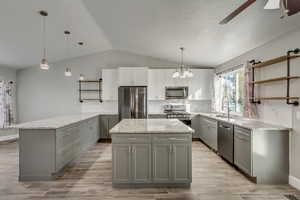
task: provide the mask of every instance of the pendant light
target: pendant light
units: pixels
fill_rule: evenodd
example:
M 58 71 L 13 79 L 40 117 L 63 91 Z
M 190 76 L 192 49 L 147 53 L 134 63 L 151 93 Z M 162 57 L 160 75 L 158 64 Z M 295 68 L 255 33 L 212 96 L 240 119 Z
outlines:
M 66 48 L 65 46 L 66 54 L 66 58 L 69 58 L 69 37 L 71 33 L 69 33 L 71 32 L 67 30 L 65 31 L 64 31 L 66 43 Z M 72 73 L 70 68 L 68 67 L 66 67 L 65 74 L 65 76 L 69 77 L 72 76 Z
M 81 81 L 85 80 L 84 79 L 84 75 L 82 74 L 80 74 L 79 79 Z
M 84 79 L 84 75 L 82 74 L 80 74 L 79 79 L 81 81 L 85 80 Z M 82 45 L 85 43 L 81 42 L 76 43 L 80 46 L 84 46 Z
M 190 67 L 184 65 L 183 62 L 183 53 L 185 49 L 184 47 L 180 47 L 181 55 L 181 60 L 180 65 L 173 74 L 172 77 L 175 78 L 182 78 L 180 79 L 188 78 L 192 78 L 194 75 L 191 70 Z
M 42 16 L 43 20 L 42 23 L 43 45 L 43 58 L 41 60 L 40 64 L 40 68 L 44 70 L 48 70 L 50 67 L 46 58 L 46 52 L 47 54 L 46 49 L 46 18 L 48 15 L 49 14 L 45 11 L 41 10 L 40 12 L 39 10 L 39 14 Z

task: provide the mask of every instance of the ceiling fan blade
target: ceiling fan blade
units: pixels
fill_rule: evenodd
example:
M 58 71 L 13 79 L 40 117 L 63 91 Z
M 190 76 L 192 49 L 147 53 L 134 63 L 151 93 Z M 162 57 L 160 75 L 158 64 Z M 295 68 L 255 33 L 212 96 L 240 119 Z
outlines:
M 247 1 L 235 10 L 220 22 L 218 23 L 221 24 L 226 24 L 239 14 L 248 7 L 256 1 L 257 0 L 247 0 Z
M 265 6 L 264 9 L 280 9 L 280 0 L 268 0 L 268 1 Z
M 299 12 L 300 10 L 300 0 L 288 0 L 287 3 L 287 9 L 289 10 L 288 15 L 289 16 L 293 15 Z

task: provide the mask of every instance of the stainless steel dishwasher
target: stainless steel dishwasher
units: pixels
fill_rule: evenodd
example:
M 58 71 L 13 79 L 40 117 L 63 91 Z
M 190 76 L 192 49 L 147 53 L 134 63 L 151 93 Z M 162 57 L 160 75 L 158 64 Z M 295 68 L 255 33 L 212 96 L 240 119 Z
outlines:
M 220 155 L 221 156 L 226 160 L 233 164 L 234 156 L 234 133 L 233 125 L 229 123 L 219 121 L 218 124 L 218 151 Z

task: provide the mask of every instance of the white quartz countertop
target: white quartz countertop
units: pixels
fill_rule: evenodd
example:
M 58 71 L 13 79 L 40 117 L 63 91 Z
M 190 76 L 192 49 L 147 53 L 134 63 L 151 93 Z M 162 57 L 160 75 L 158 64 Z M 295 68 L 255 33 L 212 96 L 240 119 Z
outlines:
M 291 130 L 291 128 L 286 127 L 267 123 L 257 120 L 248 118 L 240 117 L 229 118 L 229 119 L 225 117 L 218 117 L 216 113 L 204 113 L 201 112 L 197 113 L 193 113 L 193 115 L 201 115 L 210 118 L 229 123 L 236 125 L 253 130 L 270 131 L 274 130 L 281 131 Z
M 151 133 L 156 134 L 162 133 L 166 134 L 181 133 L 192 133 L 195 131 L 180 121 L 176 119 L 124 119 L 120 122 L 110 130 L 110 134 L 120 134 L 124 133 L 125 134 L 139 133 L 146 134 L 144 133 L 153 134 Z
M 62 116 L 46 119 L 35 121 L 23 123 L 12 126 L 13 128 L 24 129 L 56 129 L 60 128 L 88 119 L 101 115 L 103 113 L 83 113 L 81 114 L 76 114 L 72 115 Z

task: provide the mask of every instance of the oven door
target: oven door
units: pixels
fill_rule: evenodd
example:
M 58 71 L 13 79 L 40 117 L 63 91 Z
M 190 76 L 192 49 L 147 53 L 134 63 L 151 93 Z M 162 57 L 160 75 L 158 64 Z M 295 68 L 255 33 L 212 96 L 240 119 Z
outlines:
M 165 93 L 166 99 L 186 99 L 188 96 L 188 87 L 166 87 Z

